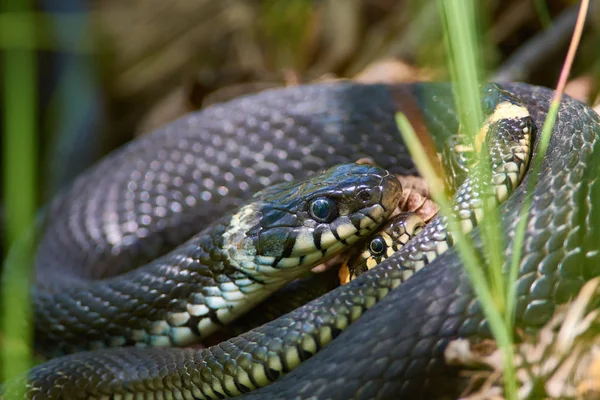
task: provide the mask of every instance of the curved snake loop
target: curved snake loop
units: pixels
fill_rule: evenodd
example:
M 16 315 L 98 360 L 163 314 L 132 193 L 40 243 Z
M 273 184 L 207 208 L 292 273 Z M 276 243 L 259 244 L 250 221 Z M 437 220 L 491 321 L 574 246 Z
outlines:
M 396 177 L 379 168 L 355 164 L 343 164 L 299 182 L 284 182 L 260 191 L 240 210 L 213 223 L 166 255 L 131 272 L 103 280 L 83 280 L 76 286 L 72 281 L 59 292 L 44 291 L 42 287 L 35 292 L 37 349 L 49 356 L 103 347 L 140 346 L 160 347 L 173 346 L 180 347 L 196 343 L 251 309 L 285 284 L 339 253 L 381 225 L 397 205 L 402 189 Z
M 47 279 L 49 291 L 55 286 L 52 277 L 59 272 L 68 277 L 79 262 L 91 265 L 87 278 L 96 278 L 154 256 L 146 249 L 161 253 L 205 222 L 240 205 L 244 197 L 278 181 L 293 180 L 325 167 L 366 157 L 395 173 L 410 174 L 416 172 L 396 129 L 393 116 L 398 109 L 407 115 L 420 134 L 431 133 L 430 147 L 436 148 L 458 130 L 450 86 L 437 83 L 396 86 L 332 83 L 270 91 L 215 106 L 182 119 L 110 156 L 76 181 L 70 190 L 55 202 L 40 247 L 40 261 L 61 265 L 53 272 L 38 267 L 38 282 Z M 245 398 L 296 399 L 398 398 L 420 396 L 449 395 L 456 389 L 457 371 L 444 363 L 443 349 L 454 338 L 488 334 L 486 323 L 455 250 L 451 248 L 402 285 L 403 264 L 409 250 L 403 249 L 368 273 L 286 315 L 245 334 L 208 349 L 123 348 L 80 353 L 43 363 L 30 372 L 32 396 L 59 397 L 64 389 L 73 398 L 126 398 L 135 394 L 149 397 L 216 398 L 246 393 Z M 600 226 L 600 195 L 598 149 L 600 118 L 588 107 L 568 98 L 564 100 L 534 194 L 518 277 L 516 321 L 521 328 L 537 328 L 550 318 L 557 304 L 569 300 L 590 277 L 600 275 L 600 250 L 596 240 Z M 504 84 L 500 86 L 526 106 L 536 126 L 541 126 L 553 92 L 524 84 Z M 521 184 L 500 208 L 509 251 L 526 185 Z M 117 259 L 109 268 L 99 267 L 110 252 Z M 59 242 L 80 244 L 65 252 Z M 156 198 L 147 197 L 152 189 L 158 194 Z M 482 250 L 475 230 L 477 250 Z M 273 384 L 253 390 L 275 379 Z M 99 221 L 111 222 L 104 228 Z

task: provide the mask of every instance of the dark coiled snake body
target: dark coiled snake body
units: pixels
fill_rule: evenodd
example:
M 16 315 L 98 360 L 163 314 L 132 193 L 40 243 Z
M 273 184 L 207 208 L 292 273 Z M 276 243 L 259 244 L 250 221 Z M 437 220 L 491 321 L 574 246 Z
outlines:
M 330 166 L 366 157 L 390 171 L 408 174 L 417 172 L 395 127 L 394 113 L 404 111 L 418 131 L 432 133 L 431 148 L 458 130 L 450 86 L 438 84 L 395 86 L 334 83 L 273 90 L 218 105 L 185 117 L 115 153 L 83 175 L 52 206 L 45 236 L 41 240 L 37 264 L 50 260 L 57 269 L 37 268 L 37 281 L 58 299 L 65 285 L 81 285 L 81 294 L 91 293 L 73 272 L 84 264 L 90 266 L 85 278 L 104 278 L 150 260 L 201 230 L 205 225 L 242 204 L 252 194 L 274 183 L 295 180 Z M 237 364 L 226 357 L 251 349 L 252 356 L 263 357 L 265 368 L 259 375 L 279 380 L 263 388 L 250 391 L 256 382 L 246 378 L 247 386 L 223 383 L 218 389 L 192 390 L 197 360 L 193 349 L 110 349 L 52 360 L 32 371 L 34 393 L 44 398 L 52 396 L 125 398 L 136 393 L 175 393 L 182 398 L 245 394 L 247 398 L 289 399 L 408 398 L 448 394 L 456 372 L 443 363 L 443 349 L 454 338 L 488 334 L 484 319 L 455 249 L 450 249 L 406 282 L 392 290 L 398 257 L 393 256 L 370 273 L 262 327 L 260 334 L 242 342 L 232 339 L 213 351 L 221 366 L 210 371 L 223 382 L 228 382 L 227 374 L 238 376 Z M 501 208 L 509 257 L 519 209 L 525 195 L 534 195 L 517 283 L 517 325 L 536 329 L 551 317 L 556 305 L 574 296 L 585 281 L 600 274 L 600 220 L 599 147 L 600 121 L 598 115 L 583 104 L 567 98 L 563 101 L 535 191 L 528 194 L 523 183 Z M 321 350 L 318 339 L 301 347 L 315 349 L 312 357 L 299 351 L 285 355 L 304 360 L 296 369 L 282 376 L 267 376 L 279 370 L 267 368 L 274 340 L 302 333 L 334 311 L 341 311 L 340 321 L 332 321 L 330 326 L 344 325 L 344 332 L 328 331 L 335 339 Z M 552 94 L 551 90 L 520 84 L 501 85 L 526 105 L 536 126 L 541 129 Z M 75 317 L 66 324 L 82 324 L 80 331 L 117 320 L 135 319 L 135 306 L 127 317 L 116 311 L 110 318 L 96 314 L 92 304 L 83 318 Z M 67 299 L 58 311 L 51 303 L 37 304 L 36 318 L 50 324 L 62 319 L 77 303 Z M 353 299 L 362 296 L 377 298 L 381 293 L 388 294 L 353 323 Z M 123 301 L 145 285 L 97 299 L 98 303 Z M 42 329 L 36 330 L 36 339 L 53 343 L 53 336 Z M 110 229 L 99 228 L 99 218 L 111 220 Z M 109 383 L 118 381 L 119 394 L 111 393 Z M 76 335 L 61 351 L 77 347 Z M 109 253 L 111 271 L 103 269 Z M 70 385 L 71 393 L 61 392 L 63 385 Z

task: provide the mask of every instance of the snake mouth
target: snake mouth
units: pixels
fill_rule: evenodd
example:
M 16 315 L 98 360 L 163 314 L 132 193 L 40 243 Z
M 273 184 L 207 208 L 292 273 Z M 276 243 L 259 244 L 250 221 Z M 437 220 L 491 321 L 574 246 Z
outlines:
M 356 209 L 344 210 L 342 214 L 329 223 L 313 228 L 308 227 L 297 229 L 293 238 L 294 247 L 284 257 L 262 256 L 255 257 L 255 262 L 264 273 L 282 274 L 281 269 L 292 269 L 302 266 L 312 266 L 317 265 L 319 261 L 325 261 L 378 229 L 389 217 L 396 208 L 402 195 L 402 187 L 396 176 L 382 169 L 362 175 L 362 180 L 369 183 L 353 188 L 354 195 L 344 197 L 348 199 L 355 199 L 351 202 Z M 368 198 L 360 198 L 369 193 Z

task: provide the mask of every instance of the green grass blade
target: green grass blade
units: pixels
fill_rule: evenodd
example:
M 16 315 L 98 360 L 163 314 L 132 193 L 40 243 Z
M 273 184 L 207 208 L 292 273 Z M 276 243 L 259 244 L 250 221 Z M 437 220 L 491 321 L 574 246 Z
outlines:
M 475 31 L 475 10 L 472 1 L 466 0 L 458 2 L 454 0 L 437 0 L 445 31 L 444 40 L 447 51 L 452 80 L 455 84 L 455 96 L 461 100 L 457 103 L 457 108 L 461 122 L 464 126 L 466 133 L 472 135 L 478 131 L 483 121 L 479 88 L 479 68 L 480 60 Z
M 28 325 L 31 315 L 29 300 L 29 261 L 32 251 L 29 231 L 33 225 L 36 206 L 36 189 L 35 178 L 37 153 L 35 135 L 36 131 L 37 79 L 35 53 L 29 49 L 12 48 L 3 50 L 3 81 L 4 125 L 3 146 L 4 196 L 5 234 L 5 248 L 9 248 L 18 241 L 18 246 L 12 248 L 3 266 L 2 294 L 2 325 L 3 331 L 2 362 L 4 379 L 11 378 L 29 369 L 31 365 L 31 344 L 32 334 Z M 0 35 L 4 38 L 17 35 L 33 42 L 36 34 L 32 15 L 28 23 L 20 23 L 18 32 L 13 32 L 14 25 L 0 25 Z M 28 11 L 32 5 L 25 0 L 5 1 L 1 3 L 6 9 Z
M 487 318 L 491 331 L 503 352 L 505 364 L 505 379 L 507 398 L 516 400 L 516 380 L 514 375 L 512 341 L 512 334 L 504 322 L 503 316 L 497 308 L 485 276 L 481 267 L 482 263 L 477 254 L 470 236 L 463 234 L 459 224 L 452 212 L 452 205 L 445 195 L 442 180 L 437 176 L 433 167 L 427 158 L 426 154 L 406 116 L 400 113 L 396 115 L 396 122 L 409 151 L 421 175 L 429 184 L 430 192 L 433 199 L 440 207 L 442 214 L 448 217 L 448 228 L 455 239 L 455 245 L 463 261 L 464 267 L 471 281 L 473 289 Z
M 503 315 L 506 309 L 506 291 L 503 269 L 505 263 L 504 250 L 503 230 L 497 207 L 489 202 L 484 202 L 484 216 L 480 226 L 480 231 L 487 263 L 476 264 L 469 261 L 465 254 L 469 249 L 458 247 L 476 294 L 488 319 L 490 328 L 504 355 L 505 383 L 505 391 L 507 398 L 516 398 L 517 388 L 513 360 L 512 337 L 512 325 L 507 325 Z M 437 0 L 445 30 L 445 40 L 459 118 L 464 132 L 472 137 L 482 127 L 483 120 L 479 90 L 481 62 L 477 38 L 476 21 L 476 3 L 472 0 Z M 480 156 L 479 166 L 482 170 L 482 177 L 492 177 L 489 156 L 485 150 Z M 481 270 L 484 265 L 487 273 L 487 281 Z
M 461 123 L 466 134 L 473 137 L 482 125 L 483 121 L 481 106 L 479 77 L 481 68 L 481 59 L 477 40 L 476 19 L 476 7 L 473 1 L 438 0 L 446 34 L 445 39 L 452 79 L 454 83 L 457 107 Z M 487 271 L 489 284 L 496 306 L 503 311 L 505 303 L 505 290 L 502 270 L 504 263 L 504 247 L 503 234 L 497 208 L 492 205 L 484 204 L 484 218 L 480 226 L 484 246 L 489 264 Z M 491 170 L 489 164 L 489 155 L 485 152 L 480 156 L 484 162 L 480 163 L 483 170 L 483 175 L 487 177 L 491 176 Z

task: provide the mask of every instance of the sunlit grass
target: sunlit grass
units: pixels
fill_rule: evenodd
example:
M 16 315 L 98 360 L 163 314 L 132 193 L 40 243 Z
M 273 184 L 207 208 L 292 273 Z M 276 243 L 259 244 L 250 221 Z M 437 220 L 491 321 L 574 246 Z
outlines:
M 482 65 L 480 51 L 477 39 L 476 16 L 476 3 L 469 1 L 462 2 L 450 1 L 438 1 L 445 33 L 444 38 L 448 56 L 448 63 L 451 74 L 457 107 L 463 133 L 472 139 L 482 126 L 483 118 L 481 109 L 480 86 Z M 484 213 L 485 217 L 480 227 L 485 251 L 491 267 L 486 271 L 489 275 L 488 280 L 494 301 L 501 311 L 505 302 L 502 271 L 504 246 L 497 208 L 484 202 Z M 491 170 L 489 162 L 481 162 L 480 166 L 484 177 L 491 177 Z M 489 159 L 485 146 L 481 157 L 484 161 Z
M 479 226 L 485 254 L 486 263 L 474 264 L 465 260 L 464 266 L 487 319 L 491 330 L 503 354 L 505 379 L 505 394 L 508 399 L 515 399 L 517 395 L 516 372 L 514 368 L 513 355 L 512 324 L 504 316 L 507 311 L 506 284 L 503 273 L 503 267 L 505 263 L 503 231 L 497 207 L 489 202 L 483 202 L 484 207 L 483 220 Z M 456 87 L 455 96 L 461 123 L 466 129 L 466 133 L 472 137 L 482 127 L 481 102 L 479 91 L 481 63 L 480 58 L 481 51 L 477 45 L 476 12 L 476 2 L 471 0 L 456 1 L 452 0 L 438 0 L 445 27 L 445 39 L 452 79 Z M 479 166 L 482 170 L 482 176 L 486 178 L 492 177 L 488 154 L 484 151 L 480 156 Z M 464 258 L 465 249 L 459 249 Z M 487 279 L 481 279 L 485 271 Z M 487 150 L 484 145 L 483 150 Z

